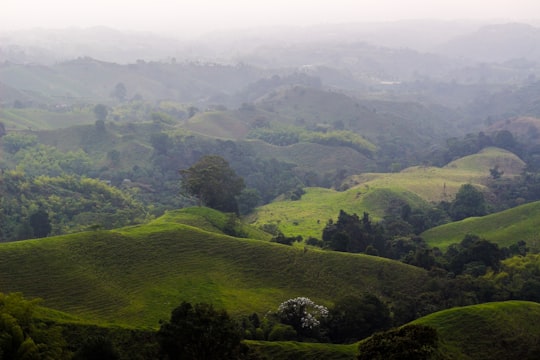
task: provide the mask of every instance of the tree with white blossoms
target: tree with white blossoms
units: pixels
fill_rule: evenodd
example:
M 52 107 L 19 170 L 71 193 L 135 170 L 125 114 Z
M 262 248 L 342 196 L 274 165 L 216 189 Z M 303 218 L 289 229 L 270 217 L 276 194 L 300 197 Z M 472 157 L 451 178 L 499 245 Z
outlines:
M 298 297 L 296 298 L 290 299 L 280 304 L 278 308 L 277 314 L 280 321 L 284 324 L 291 325 L 297 332 L 299 336 L 310 334 L 314 329 L 319 327 L 321 319 L 328 317 L 328 309 L 324 306 L 315 304 L 313 301 L 306 297 Z

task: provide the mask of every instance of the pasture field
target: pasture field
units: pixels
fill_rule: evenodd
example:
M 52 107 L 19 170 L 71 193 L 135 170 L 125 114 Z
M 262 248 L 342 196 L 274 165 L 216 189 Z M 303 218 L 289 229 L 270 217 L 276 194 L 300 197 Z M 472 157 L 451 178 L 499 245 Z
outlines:
M 392 298 L 419 293 L 428 275 L 425 270 L 386 259 L 364 255 L 329 252 L 291 247 L 262 240 L 235 238 L 181 223 L 188 216 L 181 213 L 177 218 L 173 213 L 148 224 L 109 231 L 96 231 L 56 237 L 0 244 L 0 287 L 3 292 L 21 292 L 28 298 L 43 298 L 43 306 L 74 316 L 82 322 L 140 327 L 157 327 L 159 319 L 167 319 L 171 310 L 183 301 L 212 303 L 236 315 L 274 311 L 280 303 L 292 297 L 306 296 L 321 304 L 331 305 L 335 299 L 348 294 L 360 295 L 367 290 L 391 301 L 385 290 L 392 289 Z M 187 220 L 193 224 L 197 222 L 208 224 L 208 220 Z

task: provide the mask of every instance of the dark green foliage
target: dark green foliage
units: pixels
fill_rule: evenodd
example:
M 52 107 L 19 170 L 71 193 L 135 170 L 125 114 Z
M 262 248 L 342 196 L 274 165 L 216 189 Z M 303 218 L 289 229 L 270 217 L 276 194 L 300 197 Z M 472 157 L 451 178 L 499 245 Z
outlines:
M 188 169 L 180 170 L 182 177 L 182 186 L 186 192 L 196 197 L 202 204 L 220 211 L 238 213 L 238 207 L 236 198 L 245 186 L 243 179 L 237 175 L 230 167 L 227 161 L 221 157 L 216 155 L 208 155 L 202 157 L 199 161 Z
M 359 350 L 358 360 L 423 360 L 436 359 L 436 354 L 438 346 L 438 337 L 436 329 L 429 326 L 421 325 L 408 325 L 401 328 L 391 330 L 373 335 L 372 337 L 360 343 Z
M 249 137 L 262 140 L 268 143 L 273 145 L 284 146 L 291 145 L 299 142 L 299 135 L 298 131 L 295 132 L 290 129 L 271 129 L 263 127 L 258 127 L 250 132 Z
M 5 124 L 2 122 L 0 122 L 0 138 L 2 138 L 5 134 L 6 136 L 6 131 Z
M 364 213 L 361 220 L 356 214 L 350 215 L 340 209 L 337 223 L 329 222 L 324 229 L 322 237 L 325 246 L 333 250 L 347 252 L 364 252 L 370 244 L 381 253 L 384 249 L 384 239 L 383 228 L 378 224 L 372 223 L 368 213 Z
M 38 301 L 36 300 L 27 300 L 19 293 L 6 294 L 0 293 L 0 359 L 11 359 L 15 360 L 34 359 L 52 359 L 56 360 L 69 359 L 69 354 L 66 350 L 66 342 L 62 336 L 60 327 L 48 325 L 33 318 Z
M 120 359 L 120 354 L 113 344 L 110 339 L 103 337 L 99 336 L 97 337 L 91 337 L 87 339 L 82 345 L 80 349 L 74 354 L 73 360 L 116 360 Z
M 252 211 L 261 203 L 262 199 L 258 190 L 251 188 L 244 188 L 241 192 L 237 197 L 238 206 L 240 215 L 244 215 L 248 214 Z
M 32 213 L 29 218 L 29 223 L 32 229 L 34 237 L 38 238 L 42 238 L 48 236 L 51 232 L 52 228 L 49 216 L 47 212 L 43 209 L 39 209 Z
M 296 331 L 293 326 L 289 325 L 281 324 L 275 324 L 270 332 L 268 336 L 268 341 L 288 341 L 297 340 L 298 335 Z
M 296 236 L 288 237 L 286 236 L 282 233 L 278 231 L 277 235 L 274 236 L 270 241 L 285 245 L 291 245 L 295 242 L 299 242 L 303 241 L 302 236 Z
M 504 257 L 504 252 L 499 248 L 497 244 L 490 242 L 475 235 L 467 234 L 460 244 L 451 245 L 447 250 L 444 257 L 447 262 L 447 269 L 455 274 L 460 274 L 464 273 L 474 276 L 484 275 L 488 267 L 495 271 L 499 270 L 501 261 Z
M 152 134 L 150 138 L 150 142 L 154 150 L 157 155 L 163 155 L 167 154 L 170 148 L 172 147 L 173 143 L 171 138 L 165 133 L 161 132 L 162 133 L 156 133 Z
M 148 329 L 133 329 L 116 326 L 109 326 L 105 327 L 101 326 L 75 323 L 66 323 L 62 325 L 62 333 L 68 344 L 68 348 L 74 352 L 74 360 L 85 359 L 111 359 L 134 360 L 159 359 L 159 346 L 156 339 L 156 331 Z
M 460 188 L 456 195 L 455 199 L 450 206 L 449 213 L 453 220 L 456 221 L 469 217 L 476 216 L 482 216 L 487 213 L 486 204 L 483 193 L 470 184 L 463 184 Z
M 241 336 L 237 325 L 224 310 L 215 310 L 212 305 L 202 303 L 192 304 L 184 302 L 172 311 L 170 321 L 162 323 L 157 335 L 158 341 L 163 352 L 169 360 L 181 359 L 186 360 L 205 360 L 238 359 L 241 349 Z
M 2 143 L 5 150 L 9 153 L 13 154 L 18 152 L 19 150 L 33 146 L 36 144 L 37 140 L 36 136 L 30 134 L 18 133 L 10 133 L 2 137 Z
M 4 240 L 16 240 L 69 233 L 84 230 L 88 227 L 97 225 L 107 229 L 145 221 L 147 215 L 142 205 L 126 193 L 97 180 L 66 175 L 57 177 L 50 177 L 44 176 L 33 178 L 16 171 L 5 171 L 0 176 L 0 191 L 3 195 L 0 199 L 0 210 L 4 218 L 0 226 Z
M 332 342 L 341 343 L 349 343 L 357 341 L 371 335 L 377 331 L 389 328 L 391 324 L 390 312 L 387 306 L 377 297 L 371 294 L 365 294 L 361 297 L 349 295 L 336 301 L 334 307 L 329 310 L 329 317 L 327 321 L 328 335 Z

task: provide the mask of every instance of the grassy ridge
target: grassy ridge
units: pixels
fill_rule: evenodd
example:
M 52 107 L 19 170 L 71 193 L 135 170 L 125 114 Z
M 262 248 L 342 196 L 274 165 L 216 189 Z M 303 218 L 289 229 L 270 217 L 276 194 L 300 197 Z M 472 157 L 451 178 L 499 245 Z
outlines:
M 470 183 L 481 188 L 485 188 L 485 183 L 489 178 L 490 174 L 489 169 L 497 165 L 504 172 L 505 176 L 519 175 L 525 165 L 523 161 L 513 153 L 497 148 L 492 147 L 484 149 L 476 154 L 464 157 L 454 161 L 441 168 L 418 166 L 408 168 L 398 173 L 369 173 L 353 176 L 346 181 L 349 186 L 370 187 L 382 188 L 399 186 L 414 193 L 425 200 L 431 202 L 438 202 L 444 200 L 452 200 L 462 184 Z
M 128 324 L 132 326 L 157 326 L 158 320 L 168 318 L 171 310 L 183 300 L 194 302 L 211 302 L 235 314 L 262 313 L 275 309 L 283 300 L 297 296 L 308 296 L 320 303 L 329 304 L 337 298 L 346 294 L 360 294 L 366 291 L 382 294 L 385 289 L 392 289 L 394 296 L 417 293 L 428 275 L 423 270 L 392 261 L 375 257 L 299 249 L 257 240 L 233 238 L 186 225 L 160 219 L 147 225 L 121 229 L 117 231 L 99 231 L 52 238 L 0 244 L 0 288 L 4 292 L 21 291 L 28 297 L 40 297 L 44 299 L 43 305 L 62 311 L 87 321 L 104 324 Z
M 535 251 L 540 250 L 540 236 L 538 232 L 538 220 L 540 217 L 540 202 L 534 202 L 493 214 L 482 217 L 469 218 L 464 220 L 447 224 L 430 229 L 422 234 L 422 236 L 430 246 L 445 249 L 451 244 L 460 242 L 466 234 L 470 233 L 478 235 L 502 246 L 508 246 L 520 240 L 525 240 L 530 248 Z
M 540 354 L 540 325 L 540 304 L 531 302 L 519 301 L 510 301 L 506 302 L 489 303 L 451 309 L 438 312 L 416 320 L 412 323 L 427 325 L 436 328 L 441 339 L 442 352 L 450 359 L 472 359 L 476 360 L 507 359 L 537 359 Z
M 353 360 L 358 352 L 358 344 L 342 345 L 335 344 L 284 342 L 246 341 L 249 348 L 255 350 L 263 360 L 277 359 L 284 360 L 299 360 L 303 359 L 318 360 Z
M 508 151 L 496 148 L 486 148 L 477 154 L 465 157 L 450 163 L 443 168 L 413 166 L 398 173 L 368 173 L 351 177 L 345 182 L 349 189 L 342 192 L 327 189 L 307 188 L 305 193 L 299 201 L 276 201 L 261 207 L 249 218 L 256 225 L 275 222 L 286 235 L 314 236 L 319 239 L 328 218 L 336 219 L 340 209 L 347 212 L 361 214 L 366 211 L 376 219 L 382 217 L 393 200 L 399 199 L 408 203 L 413 207 L 427 207 L 429 203 L 444 200 L 451 201 L 461 186 L 466 183 L 471 183 L 481 188 L 485 188 L 484 182 L 489 178 L 489 169 L 497 165 L 505 172 L 505 176 L 513 176 L 521 171 L 523 163 L 518 157 Z
M 256 226 L 271 223 L 277 224 L 281 231 L 288 236 L 299 235 L 306 237 L 311 236 L 319 239 L 328 219 L 336 219 L 341 209 L 349 213 L 356 213 L 360 215 L 365 211 L 369 212 L 375 219 L 382 217 L 385 209 L 393 199 L 400 199 L 417 207 L 427 205 L 423 200 L 411 193 L 398 187 L 391 189 L 381 189 L 373 188 L 363 189 L 355 188 L 343 192 L 322 188 L 305 188 L 306 192 L 299 201 L 276 201 L 259 208 L 248 219 Z

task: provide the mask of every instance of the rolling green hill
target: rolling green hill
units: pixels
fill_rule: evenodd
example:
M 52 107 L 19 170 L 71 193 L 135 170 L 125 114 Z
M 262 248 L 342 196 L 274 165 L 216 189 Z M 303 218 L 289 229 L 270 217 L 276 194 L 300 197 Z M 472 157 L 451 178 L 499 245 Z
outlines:
M 407 202 L 413 207 L 426 207 L 431 203 L 443 200 L 451 201 L 461 185 L 471 183 L 483 189 L 489 177 L 489 169 L 497 165 L 505 172 L 505 176 L 518 175 L 524 165 L 518 157 L 508 151 L 496 148 L 486 148 L 477 154 L 465 157 L 452 162 L 442 168 L 417 166 L 406 169 L 398 173 L 367 173 L 349 177 L 344 183 L 346 190 L 341 192 L 319 188 L 309 188 L 299 201 L 276 201 L 258 208 L 248 219 L 257 226 L 275 222 L 283 233 L 290 236 L 302 235 L 320 238 L 327 219 L 335 219 L 341 209 L 349 213 L 362 214 L 365 210 L 376 219 L 381 218 L 391 202 L 398 199 Z
M 532 302 L 518 301 L 508 301 L 506 302 L 489 303 L 455 308 L 434 313 L 416 320 L 412 324 L 428 325 L 436 328 L 440 339 L 441 352 L 449 359 L 500 360 L 509 359 L 538 359 L 540 355 L 540 344 L 538 340 L 540 336 L 540 304 Z
M 478 235 L 501 246 L 508 246 L 520 240 L 525 240 L 532 251 L 536 251 L 540 250 L 540 238 L 537 225 L 540 218 L 540 202 L 534 202 L 500 212 L 481 217 L 468 218 L 464 220 L 443 225 L 430 229 L 423 233 L 421 235 L 430 246 L 445 249 L 451 244 L 461 242 L 465 235 L 470 233 Z
M 399 186 L 412 192 L 428 202 L 438 202 L 444 200 L 452 200 L 462 184 L 469 183 L 484 189 L 490 175 L 489 169 L 498 166 L 500 170 L 504 171 L 504 176 L 512 177 L 520 174 L 525 166 L 524 162 L 511 152 L 496 147 L 488 147 L 476 154 L 463 157 L 451 162 L 442 168 L 423 166 L 416 166 L 405 169 L 398 173 L 367 173 L 350 177 L 343 183 L 348 187 L 355 186 L 360 188 L 364 187 L 375 187 L 379 188 Z
M 27 298 L 40 297 L 44 299 L 43 305 L 67 313 L 84 321 L 100 324 L 112 324 L 156 327 L 159 319 L 167 319 L 170 311 L 183 300 L 193 302 L 209 302 L 226 309 L 234 315 L 257 312 L 262 314 L 275 309 L 283 300 L 298 296 L 308 296 L 319 303 L 330 304 L 337 298 L 346 294 L 361 294 L 366 291 L 378 294 L 392 301 L 384 291 L 391 288 L 394 299 L 419 292 L 426 282 L 427 274 L 424 270 L 386 259 L 368 256 L 300 249 L 259 240 L 235 238 L 220 234 L 210 222 L 214 215 L 210 213 L 198 219 L 194 218 L 196 212 L 180 212 L 166 216 L 148 224 L 109 231 L 94 231 L 59 237 L 0 244 L 0 288 L 4 292 L 22 292 Z M 213 231 L 207 231 L 184 223 L 194 224 Z
M 452 124 L 443 111 L 431 109 L 417 103 L 401 101 L 385 101 L 377 99 L 358 99 L 339 92 L 299 86 L 295 86 L 273 92 L 256 102 L 257 106 L 279 114 L 283 117 L 293 119 L 295 123 L 335 125 L 338 121 L 347 129 L 357 132 L 377 144 L 382 140 L 402 139 L 412 146 L 425 146 L 435 141 L 444 139 L 459 132 Z
M 258 208 L 247 218 L 255 227 L 267 224 L 276 224 L 283 233 L 288 236 L 297 236 L 321 238 L 322 232 L 328 220 L 337 218 L 340 210 L 350 213 L 356 213 L 361 215 L 366 210 L 374 219 L 380 219 L 391 202 L 398 199 L 417 207 L 427 206 L 426 202 L 412 193 L 398 186 L 391 188 L 355 188 L 342 192 L 321 188 L 305 188 L 306 192 L 300 200 L 293 201 L 289 200 L 276 201 Z

